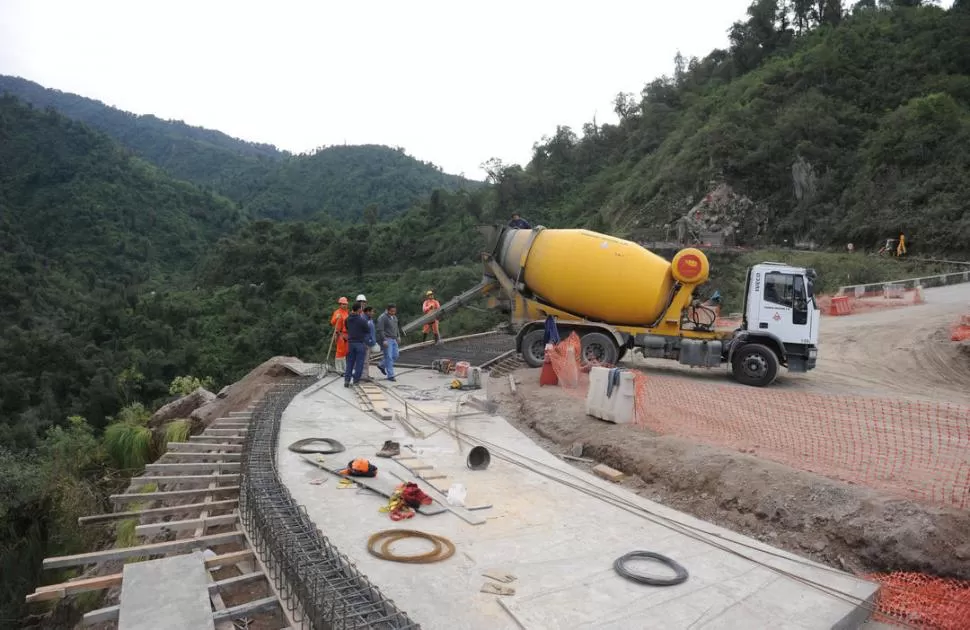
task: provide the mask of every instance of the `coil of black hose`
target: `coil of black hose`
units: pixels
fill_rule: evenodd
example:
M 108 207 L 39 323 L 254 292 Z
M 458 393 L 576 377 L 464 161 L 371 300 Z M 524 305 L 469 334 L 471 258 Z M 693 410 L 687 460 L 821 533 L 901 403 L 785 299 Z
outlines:
M 346 449 L 339 441 L 329 438 L 309 438 L 296 441 L 288 446 L 289 450 L 297 453 L 328 454 L 333 454 L 342 452 Z M 308 445 L 319 442 L 327 444 L 330 448 L 328 449 L 318 449 L 308 448 Z
M 671 586 L 683 583 L 688 579 L 689 574 L 684 567 L 672 559 L 658 553 L 646 551 L 633 551 L 616 559 L 614 563 L 614 570 L 624 578 L 640 583 L 655 586 Z M 652 559 L 658 561 L 672 569 L 676 575 L 671 578 L 662 578 L 647 576 L 630 571 L 625 566 L 627 562 L 634 559 Z

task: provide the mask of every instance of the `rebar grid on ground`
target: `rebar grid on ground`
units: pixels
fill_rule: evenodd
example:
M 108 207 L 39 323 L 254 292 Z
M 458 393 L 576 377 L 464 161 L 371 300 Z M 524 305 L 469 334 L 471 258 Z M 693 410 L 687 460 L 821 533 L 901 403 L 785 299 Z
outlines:
M 298 505 L 280 479 L 275 456 L 283 412 L 295 395 L 317 380 L 313 378 L 289 379 L 267 393 L 255 409 L 243 449 L 239 501 L 241 519 L 257 552 L 260 556 L 294 621 L 311 630 L 348 630 L 368 628 L 384 630 L 419 629 L 419 625 L 414 622 L 353 566 L 350 560 L 338 551 L 315 526 L 303 506 Z
M 491 332 L 443 340 L 438 344 L 419 345 L 410 347 L 401 348 L 400 357 L 397 363 L 403 366 L 411 366 L 430 367 L 434 360 L 446 358 L 455 361 L 466 361 L 475 366 L 480 366 L 488 363 L 495 358 L 515 349 L 515 336 L 502 332 Z

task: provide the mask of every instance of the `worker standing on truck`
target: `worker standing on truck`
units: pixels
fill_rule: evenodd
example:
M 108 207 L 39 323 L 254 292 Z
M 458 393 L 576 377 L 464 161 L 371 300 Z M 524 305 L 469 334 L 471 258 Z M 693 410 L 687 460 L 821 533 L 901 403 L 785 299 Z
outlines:
M 441 304 L 435 299 L 433 290 L 427 290 L 422 309 L 424 314 L 439 310 Z M 432 322 L 424 325 L 422 330 L 423 334 L 423 341 L 427 341 L 428 332 L 433 331 L 435 342 L 440 342 L 439 323 L 437 319 Z
M 900 232 L 896 250 L 896 256 L 898 257 L 906 255 L 907 252 L 905 242 L 905 235 L 901 232 Z
M 519 229 L 531 229 L 531 224 L 520 216 L 518 213 L 513 213 L 511 219 L 508 224 L 508 227 Z
M 337 371 L 342 373 L 346 368 L 346 359 L 349 349 L 346 326 L 346 320 L 349 315 L 348 308 L 348 300 L 345 296 L 338 299 L 338 308 L 333 311 L 330 320 L 330 324 L 334 327 L 332 345 L 335 341 L 336 349 L 334 366 Z

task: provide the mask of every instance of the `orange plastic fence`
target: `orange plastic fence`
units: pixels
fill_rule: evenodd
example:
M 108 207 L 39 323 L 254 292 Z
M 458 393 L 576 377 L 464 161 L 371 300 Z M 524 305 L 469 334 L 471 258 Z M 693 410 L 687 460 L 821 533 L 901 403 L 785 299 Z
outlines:
M 636 373 L 635 423 L 658 434 L 684 437 L 704 443 L 754 453 L 760 457 L 803 470 L 917 500 L 965 509 L 970 506 L 970 406 L 949 403 L 827 395 L 745 387 L 730 382 L 706 383 L 672 377 Z M 589 387 L 588 366 L 581 363 L 579 338 L 574 333 L 551 351 L 551 362 L 562 388 L 573 396 L 584 398 Z
M 875 574 L 866 577 L 880 582 L 881 588 L 876 604 L 877 610 L 873 620 L 889 623 L 899 621 L 912 628 L 940 630 L 964 630 L 970 627 L 970 581 L 937 578 L 916 573 L 895 572 L 888 574 Z
M 951 340 L 957 342 L 970 340 L 970 315 L 965 315 L 954 324 L 951 333 Z
M 817 295 L 817 301 L 820 311 L 825 315 L 843 316 L 862 312 L 915 305 L 924 303 L 923 291 L 920 287 L 892 292 L 882 291 L 869 292 L 859 296 L 852 294 L 837 296 Z

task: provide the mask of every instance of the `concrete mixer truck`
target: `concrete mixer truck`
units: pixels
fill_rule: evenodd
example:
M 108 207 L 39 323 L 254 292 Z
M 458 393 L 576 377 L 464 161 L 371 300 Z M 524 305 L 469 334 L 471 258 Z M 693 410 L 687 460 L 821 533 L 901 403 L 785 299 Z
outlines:
M 404 325 L 405 334 L 485 294 L 491 305 L 508 311 L 516 337 L 516 348 L 529 366 L 540 367 L 544 359 L 544 324 L 547 316 L 554 316 L 562 335 L 574 331 L 580 336 L 583 359 L 613 365 L 635 348 L 645 357 L 667 359 L 692 367 L 714 367 L 726 364 L 736 380 L 750 386 L 766 386 L 773 382 L 781 365 L 793 372 L 805 372 L 816 367 L 819 314 L 814 294 L 815 271 L 771 262 L 760 263 L 748 269 L 741 326 L 734 330 L 716 330 L 714 317 L 698 317 L 704 310 L 694 291 L 709 279 L 709 261 L 701 250 L 690 248 L 679 251 L 670 262 L 633 242 L 590 231 L 575 229 L 546 229 L 541 226 L 535 229 L 483 228 L 490 245 L 483 255 L 485 271 L 482 282 L 445 304 L 440 310 Z

